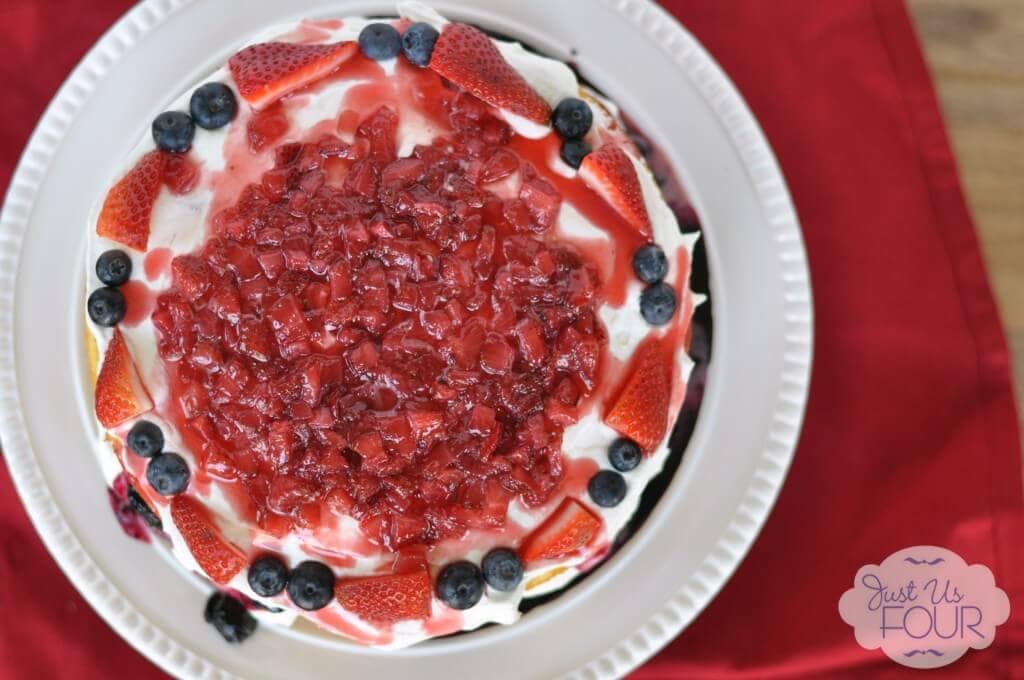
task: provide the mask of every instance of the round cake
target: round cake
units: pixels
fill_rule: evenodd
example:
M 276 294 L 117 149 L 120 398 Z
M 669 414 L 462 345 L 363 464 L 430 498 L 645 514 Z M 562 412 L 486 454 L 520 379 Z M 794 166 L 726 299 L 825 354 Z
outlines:
M 524 599 L 552 593 L 603 561 L 669 453 L 668 437 L 685 396 L 692 363 L 686 353 L 695 298 L 688 283 L 695 235 L 684 234 L 613 104 L 582 84 L 569 66 L 444 17 L 417 3 L 401 3 L 395 20 L 347 18 L 279 25 L 244 43 L 225 65 L 187 90 L 159 115 L 94 206 L 88 248 L 88 346 L 94 364 L 98 455 L 117 505 L 159 530 L 179 562 L 217 586 L 205 615 L 228 640 L 243 640 L 256 625 L 249 612 L 283 626 L 302 618 L 361 644 L 390 648 L 519 618 Z

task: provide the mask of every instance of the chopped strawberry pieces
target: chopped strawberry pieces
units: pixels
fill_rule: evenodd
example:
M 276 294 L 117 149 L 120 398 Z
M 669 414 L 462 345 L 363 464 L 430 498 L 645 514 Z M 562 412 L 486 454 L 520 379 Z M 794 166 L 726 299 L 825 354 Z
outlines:
M 270 486 L 267 503 L 270 508 L 276 512 L 287 515 L 306 504 L 318 500 L 320 491 L 316 485 L 299 477 L 287 475 L 275 477 Z
M 431 612 L 432 586 L 430 576 L 426 570 L 409 573 L 342 580 L 336 583 L 335 588 L 336 597 L 342 607 L 369 622 L 389 624 L 405 620 L 421 620 L 429 618 Z
M 146 251 L 148 242 L 152 209 L 159 192 L 164 176 L 165 155 L 159 151 L 152 151 L 143 156 L 137 164 L 109 190 L 100 212 L 97 223 L 97 235 L 113 240 L 135 250 Z
M 591 543 L 601 533 L 602 521 L 578 501 L 572 498 L 566 498 L 551 516 L 525 540 L 520 550 L 523 561 L 528 564 L 565 558 L 576 554 Z
M 672 385 L 672 347 L 665 337 L 653 337 L 646 340 L 637 348 L 630 373 L 617 398 L 605 418 L 607 424 L 622 434 L 636 441 L 644 452 L 651 453 L 661 443 L 667 432 L 669 415 L 668 411 Z
M 645 204 L 640 183 L 635 166 L 625 151 L 615 143 L 607 143 L 584 158 L 580 171 L 580 175 L 588 186 L 600 195 L 627 221 L 644 237 L 651 238 L 652 234 L 650 219 Z
M 275 101 L 322 78 L 335 70 L 357 52 L 357 46 L 354 42 L 308 45 L 278 42 L 251 45 L 230 58 L 228 63 L 231 74 L 242 97 L 256 110 L 264 109 Z
M 519 198 L 525 205 L 536 224 L 545 229 L 555 224 L 561 205 L 561 196 L 552 184 L 539 176 L 530 168 L 530 172 L 524 172 L 524 180 L 520 190 Z
M 544 337 L 541 324 L 535 319 L 526 317 L 516 325 L 515 332 L 520 353 L 524 360 L 531 364 L 537 364 L 543 361 L 548 351 L 548 347 Z
M 503 179 L 513 174 L 519 170 L 520 164 L 519 158 L 513 153 L 505 149 L 499 148 L 493 153 L 483 165 L 480 178 L 481 183 L 485 184 Z
M 492 106 L 542 125 L 547 125 L 551 114 L 550 106 L 529 84 L 521 74 L 506 61 L 489 37 L 480 30 L 466 24 L 450 23 L 443 30 L 435 45 L 430 64 L 432 70 Z
M 377 163 L 377 167 L 382 168 L 396 158 L 396 136 L 398 124 L 397 114 L 389 107 L 383 106 L 378 109 L 356 129 L 356 138 L 366 140 L 369 144 L 371 159 Z
M 103 427 L 110 429 L 153 408 L 152 401 L 142 385 L 120 329 L 115 329 L 104 358 L 97 380 L 95 391 L 95 410 L 97 418 Z
M 182 255 L 172 260 L 172 281 L 174 285 L 184 296 L 188 301 L 195 301 L 204 295 L 210 288 L 213 283 L 213 274 L 204 260 L 194 255 Z
M 377 165 L 368 159 L 357 161 L 351 168 L 345 178 L 343 186 L 346 190 L 367 198 L 375 196 L 379 187 L 379 173 Z
M 484 371 L 494 374 L 504 374 L 511 370 L 515 359 L 515 351 L 506 339 L 502 335 L 495 334 L 484 343 L 481 351 L 480 364 Z
M 164 153 L 163 183 L 174 195 L 184 195 L 190 193 L 198 183 L 200 172 L 199 165 L 187 154 Z
M 256 113 L 248 121 L 246 130 L 250 148 L 253 152 L 259 152 L 281 138 L 287 133 L 290 123 L 284 109 L 280 106 L 272 106 Z M 275 176 L 264 176 L 264 185 L 269 188 L 273 188 L 273 180 L 286 178 L 287 174 L 279 173 Z M 283 194 L 283 185 L 281 189 Z
M 263 147 L 268 169 L 211 219 L 211 236 L 198 250 L 172 261 L 172 288 L 158 297 L 152 318 L 182 432 L 201 439 L 199 468 L 241 481 L 261 527 L 278 534 L 331 516 L 343 507 L 358 522 L 367 539 L 393 550 L 436 544 L 478 527 L 502 527 L 510 501 L 539 506 L 558 493 L 564 475 L 560 438 L 596 385 L 605 336 L 597 314 L 601 281 L 586 257 L 551 233 L 562 199 L 545 168 L 525 160 L 511 148 L 493 109 L 466 92 L 444 88 L 439 112 L 456 132 L 397 159 L 398 111 L 383 105 L 351 124 L 352 145 L 326 137 Z M 276 115 L 281 106 L 274 104 L 253 117 Z M 495 186 L 495 179 L 517 176 L 522 180 Z M 505 201 L 516 201 L 511 219 Z
M 171 502 L 171 516 L 175 526 L 199 566 L 211 580 L 220 585 L 225 585 L 246 566 L 245 557 L 239 549 L 224 539 L 203 505 L 197 500 L 187 495 L 176 495 Z

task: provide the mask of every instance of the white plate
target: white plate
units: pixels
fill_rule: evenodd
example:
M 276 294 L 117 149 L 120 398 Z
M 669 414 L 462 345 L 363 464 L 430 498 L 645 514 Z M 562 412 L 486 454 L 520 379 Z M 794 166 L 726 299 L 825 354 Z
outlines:
M 640 664 L 691 622 L 724 584 L 755 539 L 783 482 L 798 436 L 808 385 L 812 338 L 810 289 L 799 226 L 782 176 L 761 131 L 731 83 L 696 41 L 662 10 L 646 0 L 516 0 L 438 0 L 442 12 L 522 39 L 552 55 L 576 61 L 583 73 L 617 102 L 670 158 L 702 217 L 710 260 L 715 317 L 714 345 L 705 399 L 686 457 L 664 497 L 633 540 L 586 581 L 517 622 L 388 654 L 311 634 L 263 629 L 243 646 L 228 646 L 200 618 L 205 594 L 150 546 L 128 540 L 112 518 L 103 483 L 89 446 L 82 333 L 85 222 L 90 206 L 153 117 L 173 95 L 226 59 L 247 36 L 272 23 L 295 17 L 393 13 L 393 6 L 381 1 L 301 0 L 230 3 L 214 0 L 150 0 L 137 6 L 102 38 L 59 91 L 33 135 L 10 186 L 0 223 L 0 435 L 17 489 L 47 547 L 85 598 L 124 638 L 167 671 L 179 677 L 417 677 L 618 677 Z

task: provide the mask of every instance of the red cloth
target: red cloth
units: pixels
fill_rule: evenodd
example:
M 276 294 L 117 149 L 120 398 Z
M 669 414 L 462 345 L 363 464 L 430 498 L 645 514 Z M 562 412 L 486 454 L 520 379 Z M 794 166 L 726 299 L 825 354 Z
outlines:
M 911 674 L 877 652 L 862 651 L 837 613 L 838 600 L 861 565 L 878 562 L 895 550 L 917 544 L 939 544 L 992 568 L 997 582 L 1011 597 L 1011 618 L 988 650 L 972 652 L 934 677 L 1024 677 L 1024 557 L 1020 451 L 1006 346 L 929 77 L 903 3 L 896 0 L 669 0 L 664 3 L 700 39 L 740 87 L 777 153 L 802 221 L 810 258 L 816 305 L 816 350 L 811 395 L 800 449 L 778 503 L 761 536 L 729 584 L 687 632 L 636 674 L 638 678 L 894 677 Z M 152 677 L 161 675 L 115 636 L 80 599 L 45 552 L 5 478 L 0 484 L 0 610 L 21 612 L 0 625 L 0 665 L 18 677 L 68 677 L 69 668 L 79 669 L 76 678 Z M 0 6 L 0 73 L 8 91 L 0 134 L 0 187 L 5 184 L 29 132 L 58 84 L 93 41 L 131 3 L 121 0 L 70 3 L 57 0 L 8 0 Z

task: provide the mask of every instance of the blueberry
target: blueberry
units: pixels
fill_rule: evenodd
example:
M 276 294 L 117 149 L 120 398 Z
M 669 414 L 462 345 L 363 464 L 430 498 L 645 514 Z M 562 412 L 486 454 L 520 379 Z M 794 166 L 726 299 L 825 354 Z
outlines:
M 640 448 L 637 443 L 630 439 L 626 438 L 617 438 L 610 446 L 608 452 L 608 457 L 611 464 L 614 469 L 623 472 L 631 471 L 637 467 L 642 459 L 642 453 Z
M 160 428 L 150 421 L 140 420 L 133 425 L 127 434 L 127 446 L 138 456 L 150 458 L 162 452 L 165 441 L 163 434 Z
M 522 562 L 515 551 L 505 548 L 496 548 L 487 553 L 482 560 L 482 570 L 484 579 L 491 588 L 503 592 L 514 591 L 523 578 L 524 570 Z
M 560 155 L 563 161 L 570 166 L 578 169 L 582 163 L 585 156 L 591 152 L 591 146 L 584 141 L 579 139 L 567 139 L 562 143 Z
M 648 244 L 638 249 L 634 254 L 632 260 L 633 269 L 637 277 L 642 281 L 649 284 L 660 283 L 668 273 L 668 262 L 663 250 L 657 244 Z
M 129 256 L 122 250 L 112 249 L 101 254 L 97 260 L 95 267 L 96 275 L 102 283 L 108 286 L 120 286 L 129 280 L 132 272 L 132 262 Z
M 212 130 L 222 128 L 233 120 L 237 112 L 237 100 L 232 90 L 225 84 L 218 82 L 210 82 L 201 86 L 194 91 L 190 100 L 190 112 L 195 124 L 205 129 Z
M 581 99 L 571 97 L 562 100 L 553 111 L 551 120 L 553 128 L 565 139 L 577 139 L 583 137 L 589 130 L 593 121 L 593 114 L 589 105 Z
M 208 599 L 204 613 L 204 619 L 213 626 L 228 643 L 241 643 L 255 632 L 258 625 L 257 620 L 247 611 L 245 606 L 237 599 L 224 593 L 216 592 Z
M 593 475 L 588 484 L 588 492 L 593 502 L 602 507 L 615 507 L 625 498 L 627 487 L 624 477 L 617 472 L 610 470 L 603 470 Z
M 129 487 L 127 497 L 130 506 L 134 512 L 146 522 L 150 527 L 158 530 L 162 530 L 163 526 L 160 518 L 149 506 L 133 487 Z
M 370 59 L 377 61 L 387 60 L 396 57 L 402 48 L 402 39 L 397 29 L 387 23 L 372 23 L 363 28 L 358 37 L 358 43 L 364 55 Z
M 477 604 L 483 595 L 484 579 L 480 569 L 474 564 L 467 561 L 460 561 L 449 564 L 443 568 L 438 576 L 436 584 L 436 591 L 439 599 L 451 608 L 459 610 L 466 610 Z
M 322 563 L 313 561 L 305 561 L 296 566 L 292 572 L 287 585 L 287 591 L 293 603 L 304 610 L 311 611 L 320 609 L 328 605 L 334 599 L 334 590 L 335 576 L 331 569 Z
M 265 597 L 272 597 L 282 592 L 288 583 L 288 570 L 284 563 L 273 555 L 264 555 L 255 560 L 250 566 L 247 577 L 250 588 L 258 595 Z
M 429 64 L 434 46 L 439 36 L 438 31 L 428 24 L 419 22 L 408 27 L 402 37 L 402 50 L 409 62 L 421 67 L 425 67 Z
M 186 461 L 178 454 L 165 452 L 152 457 L 146 467 L 146 477 L 151 486 L 161 495 L 168 496 L 180 493 L 186 489 L 190 480 L 190 473 Z
M 642 317 L 651 325 L 658 326 L 666 324 L 673 316 L 676 306 L 676 298 L 674 290 L 665 283 L 659 283 L 645 288 L 640 298 L 640 309 Z
M 176 111 L 170 111 L 159 114 L 154 120 L 152 126 L 152 133 L 154 141 L 159 149 L 170 152 L 183 153 L 190 149 L 195 133 L 195 125 L 191 117 L 187 113 Z
M 112 327 L 116 325 L 124 318 L 126 311 L 126 301 L 120 290 L 113 287 L 103 287 L 92 292 L 87 301 L 87 309 L 90 319 L 99 326 Z

